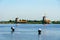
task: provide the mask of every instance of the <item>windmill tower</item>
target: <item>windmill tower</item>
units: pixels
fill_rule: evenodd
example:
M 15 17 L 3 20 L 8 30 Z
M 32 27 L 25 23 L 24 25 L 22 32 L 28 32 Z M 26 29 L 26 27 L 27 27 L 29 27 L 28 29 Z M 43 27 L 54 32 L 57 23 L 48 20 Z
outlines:
M 46 15 L 45 13 L 42 20 L 42 24 L 45 24 Z

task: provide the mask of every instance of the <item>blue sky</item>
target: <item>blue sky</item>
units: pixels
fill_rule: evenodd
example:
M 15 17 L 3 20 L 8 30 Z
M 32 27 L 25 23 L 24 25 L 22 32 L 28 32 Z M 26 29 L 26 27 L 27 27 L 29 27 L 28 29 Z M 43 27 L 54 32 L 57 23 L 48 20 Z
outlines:
M 20 19 L 33 20 L 41 20 L 43 15 L 46 15 L 47 18 L 51 20 L 60 20 L 60 0 L 0 0 L 0 20 L 11 20 L 9 19 L 13 20 L 17 17 Z

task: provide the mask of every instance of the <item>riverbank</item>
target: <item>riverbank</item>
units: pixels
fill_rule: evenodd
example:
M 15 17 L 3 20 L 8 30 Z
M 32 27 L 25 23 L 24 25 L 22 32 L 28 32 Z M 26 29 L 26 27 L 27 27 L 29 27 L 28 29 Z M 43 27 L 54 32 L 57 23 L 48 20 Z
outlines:
M 19 24 L 42 24 L 42 21 L 28 21 L 24 23 L 25 22 L 21 23 L 23 22 L 16 22 Z M 0 24 L 16 24 L 15 21 L 0 21 Z M 51 24 L 60 24 L 60 21 L 54 22 L 56 21 L 51 21 L 50 25 Z
M 34 21 L 30 22 L 22 23 L 18 23 L 6 21 L 4 22 L 0 22 L 0 24 L 41 24 L 43 23 L 38 21 L 36 22 L 32 22 Z

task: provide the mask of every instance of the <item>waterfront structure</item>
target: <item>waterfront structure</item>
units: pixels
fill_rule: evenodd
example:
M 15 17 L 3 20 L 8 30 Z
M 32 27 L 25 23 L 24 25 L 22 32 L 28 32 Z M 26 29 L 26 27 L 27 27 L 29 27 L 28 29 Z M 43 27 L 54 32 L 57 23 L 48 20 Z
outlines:
M 20 23 L 27 23 L 27 20 L 19 20 Z
M 45 24 L 50 24 L 52 22 L 48 19 L 46 19 L 45 22 Z
M 43 16 L 42 24 L 50 24 L 50 20 L 45 17 L 47 16 Z
M 18 18 L 15 18 L 15 23 L 18 23 Z
M 42 24 L 46 24 L 45 23 L 46 16 L 43 16 Z
M 27 20 L 22 19 L 22 21 L 20 18 L 20 20 L 17 18 L 15 18 L 15 23 L 27 23 Z

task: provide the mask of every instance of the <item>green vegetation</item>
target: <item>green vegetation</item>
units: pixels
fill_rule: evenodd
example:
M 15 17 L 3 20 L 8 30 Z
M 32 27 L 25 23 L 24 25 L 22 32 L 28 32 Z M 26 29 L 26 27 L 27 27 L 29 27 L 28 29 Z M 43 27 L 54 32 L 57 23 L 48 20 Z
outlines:
M 39 20 L 28 20 L 26 21 L 28 22 L 24 23 L 23 24 L 42 24 L 42 20 L 38 21 Z M 16 24 L 14 20 L 10 20 L 8 21 L 0 21 L 0 24 Z M 51 21 L 51 24 L 60 24 L 60 21 Z M 21 24 L 23 23 L 21 23 L 19 22 L 19 24 Z M 17 22 L 17 23 L 18 23 L 18 22 Z
M 60 24 L 60 21 L 52 21 L 53 24 Z
M 7 21 L 0 21 L 0 24 L 14 24 L 15 22 L 11 20 Z
M 37 20 L 27 20 L 27 22 L 23 24 L 42 24 L 42 21 L 37 21 Z M 9 20 L 9 21 L 0 21 L 0 24 L 16 24 L 16 22 L 15 21 Z M 20 23 L 20 22 L 17 22 L 17 23 Z M 22 24 L 22 23 L 21 24 Z
M 31 24 L 42 24 L 42 21 L 32 20 L 28 20 L 28 22 L 26 23 Z

